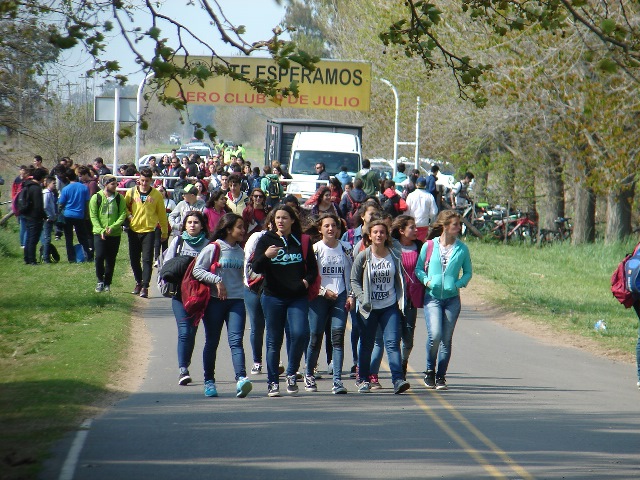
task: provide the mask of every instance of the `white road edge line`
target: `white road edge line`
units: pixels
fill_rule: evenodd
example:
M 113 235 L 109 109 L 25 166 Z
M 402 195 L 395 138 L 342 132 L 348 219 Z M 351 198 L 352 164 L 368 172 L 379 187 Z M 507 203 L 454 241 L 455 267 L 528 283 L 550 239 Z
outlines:
M 72 480 L 75 472 L 78 460 L 90 428 L 93 419 L 88 419 L 81 424 L 63 465 L 58 480 Z

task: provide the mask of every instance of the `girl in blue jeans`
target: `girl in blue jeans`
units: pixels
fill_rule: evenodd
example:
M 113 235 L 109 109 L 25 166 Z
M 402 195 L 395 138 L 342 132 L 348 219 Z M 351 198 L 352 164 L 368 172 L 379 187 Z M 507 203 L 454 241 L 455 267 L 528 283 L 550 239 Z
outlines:
M 324 214 L 317 220 L 317 227 L 322 236 L 322 240 L 314 244 L 313 248 L 321 277 L 320 295 L 310 303 L 309 312 L 309 318 L 310 338 L 307 350 L 307 360 L 305 380 L 305 391 L 317 392 L 316 380 L 314 376 L 314 369 L 317 363 L 321 347 L 322 340 L 328 321 L 331 328 L 331 334 L 333 373 L 332 394 L 346 394 L 347 390 L 342 383 L 341 374 L 344 357 L 344 338 L 347 314 L 356 304 L 350 290 L 350 275 L 352 264 L 352 248 L 349 243 L 338 240 L 341 222 L 337 216 L 332 214 Z
M 415 270 L 416 277 L 426 286 L 424 312 L 428 335 L 427 342 L 427 365 L 424 382 L 428 389 L 446 390 L 447 386 L 445 378 L 451 355 L 452 337 L 461 308 L 459 289 L 467 286 L 472 276 L 472 267 L 469 251 L 466 245 L 457 238 L 461 229 L 460 214 L 452 210 L 445 210 L 439 214 L 429 236 L 441 235 L 433 239 L 433 247 L 430 259 L 426 259 L 429 239 L 423 246 Z
M 286 323 L 290 343 L 288 354 L 289 360 L 286 373 L 287 377 L 287 392 L 295 395 L 298 391 L 296 376 L 303 353 L 309 341 L 309 331 L 308 312 L 309 308 L 308 293 L 309 286 L 313 284 L 318 274 L 318 268 L 309 237 L 301 233 L 300 220 L 292 208 L 286 205 L 280 205 L 275 207 L 270 218 L 269 229 L 258 241 L 254 255 L 253 270 L 257 273 L 264 275 L 263 292 L 261 299 L 266 325 L 267 364 L 268 380 L 268 397 L 280 397 L 278 366 Z
M 357 255 L 351 271 L 351 287 L 360 305 L 359 325 L 360 335 L 360 344 L 358 364 L 359 376 L 357 385 L 359 393 L 369 393 L 371 389 L 369 381 L 371 356 L 377 328 L 381 328 L 386 349 L 395 393 L 400 394 L 410 388 L 410 384 L 403 378 L 400 353 L 400 314 L 405 305 L 404 296 L 404 282 L 400 258 L 392 252 L 389 228 L 383 220 L 374 220 L 370 223 L 369 234 L 371 245 Z
M 208 397 L 218 396 L 215 380 L 215 361 L 223 326 L 226 322 L 228 338 L 236 380 L 236 396 L 242 399 L 252 390 L 252 383 L 247 379 L 243 341 L 245 322 L 244 287 L 243 283 L 244 255 L 241 245 L 245 236 L 245 228 L 243 218 L 235 214 L 225 214 L 218 224 L 211 243 L 200 252 L 193 269 L 194 278 L 211 286 L 211 297 L 203 316 L 205 332 L 205 344 L 203 352 L 204 381 L 204 394 Z
M 197 331 L 197 321 L 187 314 L 183 305 L 179 287 L 172 299 L 172 308 L 177 324 L 178 335 L 177 350 L 179 371 L 178 384 L 184 386 L 192 382 L 188 368 L 191 362 Z M 191 211 L 183 220 L 181 235 L 174 238 L 164 253 L 163 262 L 180 255 L 195 257 L 208 245 L 209 230 L 204 216 L 201 212 Z

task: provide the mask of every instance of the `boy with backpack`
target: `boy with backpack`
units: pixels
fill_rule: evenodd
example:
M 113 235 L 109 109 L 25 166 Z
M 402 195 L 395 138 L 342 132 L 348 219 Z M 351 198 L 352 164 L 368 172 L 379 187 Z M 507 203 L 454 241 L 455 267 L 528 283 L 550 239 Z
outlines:
M 280 203 L 281 200 L 284 196 L 284 190 L 280 181 L 280 167 L 274 167 L 271 174 L 268 174 L 262 179 L 260 187 L 266 195 L 266 203 L 271 208 Z
M 97 281 L 95 291 L 99 293 L 104 291 L 109 292 L 112 281 L 116 259 L 121 241 L 122 227 L 127 216 L 126 204 L 122 195 L 116 191 L 117 185 L 117 178 L 109 173 L 100 178 L 101 190 L 91 197 L 89 204 L 89 211 L 94 238 L 95 258 L 95 266 Z
M 353 188 L 343 196 L 339 206 L 340 213 L 346 221 L 349 229 L 353 228 L 357 226 L 357 213 L 362 203 L 366 200 L 367 196 L 363 189 L 363 182 L 361 178 L 356 178 L 353 183 Z

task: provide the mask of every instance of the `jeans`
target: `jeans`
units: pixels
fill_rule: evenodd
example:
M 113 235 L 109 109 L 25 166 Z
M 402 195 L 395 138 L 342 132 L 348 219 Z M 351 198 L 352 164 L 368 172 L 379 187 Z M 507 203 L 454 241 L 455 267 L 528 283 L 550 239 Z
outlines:
M 27 231 L 26 225 L 25 216 L 22 215 L 17 217 L 18 218 L 19 226 L 19 238 L 21 247 L 24 247 L 26 245 Z
M 402 342 L 401 351 L 401 357 L 403 364 L 408 362 L 412 350 L 414 345 L 414 338 L 417 314 L 417 309 L 411 305 L 405 305 L 404 315 L 401 314 L 401 338 Z
M 264 340 L 265 322 L 265 318 L 260 301 L 260 296 L 249 289 L 245 287 L 244 292 L 244 297 L 245 305 L 251 326 L 250 339 L 253 355 L 253 362 L 262 364 L 262 352 Z
M 373 349 L 372 348 L 370 367 L 370 375 L 378 375 L 384 352 L 384 339 L 382 330 L 380 326 L 378 325 L 376 332 Z
M 637 374 L 638 382 L 640 382 L 640 327 L 639 325 L 638 334 L 638 338 L 636 346 L 636 356 L 637 370 Z M 633 307 L 639 320 L 640 320 L 640 300 L 636 300 L 636 301 L 633 305 Z
M 444 299 L 438 299 L 433 297 L 426 293 L 424 311 L 427 330 L 427 363 L 426 367 L 427 371 L 435 371 L 437 377 L 444 377 L 446 374 L 451 355 L 452 347 L 452 338 L 457 320 L 459 316 L 461 308 L 460 296 Z
M 40 242 L 42 243 L 43 252 L 42 253 L 43 263 L 50 263 L 50 256 L 51 236 L 55 223 L 45 220 L 44 223 L 42 233 L 40 238 Z
M 350 312 L 351 322 L 351 335 L 350 335 L 352 351 L 353 362 L 356 366 L 358 362 L 358 350 L 359 340 L 360 336 L 358 328 L 358 320 L 357 318 L 359 315 L 356 309 L 355 309 Z
M 271 296 L 263 294 L 261 298 L 261 303 L 265 317 L 266 329 L 266 347 L 268 382 L 273 383 L 279 383 L 278 368 L 285 327 L 287 324 L 289 341 L 287 375 L 295 375 L 300 365 L 301 359 L 309 340 L 309 324 L 308 320 L 309 304 L 307 297 L 293 298 L 284 298 Z
M 83 219 L 69 217 L 65 217 L 64 230 L 65 241 L 68 261 L 71 263 L 76 263 L 76 257 L 73 242 L 73 236 L 74 228 L 79 243 L 84 250 L 87 256 L 87 260 L 90 261 L 93 259 L 92 253 L 89 248 L 87 233 L 85 226 L 85 220 Z
M 333 368 L 333 382 L 341 381 L 341 374 L 344 358 L 344 336 L 346 325 L 347 312 L 345 308 L 347 296 L 346 290 L 340 294 L 336 300 L 329 300 L 321 296 L 318 297 L 310 303 L 308 317 L 310 333 L 310 337 L 307 349 L 306 375 L 313 375 L 315 367 L 317 363 L 321 348 L 322 341 L 328 323 L 331 328 L 331 333 Z
M 187 314 L 181 301 L 172 297 L 172 309 L 176 320 L 178 332 L 177 354 L 178 358 L 178 364 L 179 368 L 189 368 L 195 344 L 195 342 L 198 326 L 194 324 L 193 318 Z
M 129 229 L 128 232 L 130 264 L 135 278 L 136 284 L 140 284 L 144 288 L 149 288 L 152 271 L 155 231 L 143 233 L 138 233 Z
M 121 238 L 120 236 L 106 236 L 103 240 L 100 235 L 94 235 L 95 259 L 95 269 L 98 282 L 102 282 L 106 285 L 111 285 L 115 267 L 116 259 L 119 249 Z
M 376 309 L 372 310 L 368 319 L 359 314 L 360 346 L 358 364 L 360 379 L 367 379 L 371 373 L 370 368 L 371 358 L 377 329 L 379 325 L 382 331 L 393 383 L 402 379 L 402 374 L 400 352 L 400 312 L 396 303 L 383 309 Z
M 227 327 L 228 341 L 231 351 L 233 365 L 235 373 L 235 380 L 246 376 L 245 360 L 243 344 L 243 339 L 245 324 L 245 308 L 243 299 L 234 299 L 220 300 L 216 298 L 211 298 L 204 313 L 203 320 L 205 332 L 205 344 L 203 352 L 204 380 L 215 380 L 215 366 L 217 350 L 221 336 L 222 328 L 225 323 Z
M 22 216 L 21 226 L 23 224 L 26 232 L 26 238 L 23 255 L 25 264 L 36 264 L 36 252 L 37 246 L 43 227 L 43 220 L 38 220 Z

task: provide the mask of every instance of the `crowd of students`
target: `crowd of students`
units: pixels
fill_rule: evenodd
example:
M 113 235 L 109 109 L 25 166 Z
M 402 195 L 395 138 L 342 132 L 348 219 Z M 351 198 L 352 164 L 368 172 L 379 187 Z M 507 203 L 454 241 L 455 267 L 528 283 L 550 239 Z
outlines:
M 413 349 L 417 309 L 425 308 L 427 361 L 424 382 L 427 388 L 447 389 L 446 374 L 451 353 L 452 336 L 460 311 L 459 290 L 467 285 L 473 273 L 468 249 L 458 238 L 461 217 L 453 210 L 437 211 L 435 199 L 425 191 L 428 180 L 418 177 L 396 189 L 393 181 L 378 182 L 369 193 L 371 180 L 367 166 L 353 180 L 347 175 L 335 176 L 303 205 L 278 182 L 282 171 L 278 163 L 256 172 L 241 159 L 224 166 L 215 158 L 210 162 L 168 156 L 161 169 L 152 158 L 147 168 L 123 170 L 134 179 L 117 179 L 98 158 L 91 165 L 72 168 L 70 159 L 63 159 L 49 174 L 41 165 L 24 166 L 14 184 L 14 210 L 20 221 L 25 264 L 37 265 L 35 247 L 41 240 L 43 263 L 50 262 L 51 236 L 57 227 L 65 237 L 68 262 L 79 262 L 78 254 L 95 263 L 97 293 L 110 292 L 122 233 L 126 231 L 129 247 L 129 259 L 135 282 L 132 293 L 147 299 L 154 265 L 178 256 L 195 258 L 192 276 L 210 288 L 211 297 L 202 315 L 188 314 L 178 289 L 170 300 L 177 325 L 178 383 L 185 386 L 193 381 L 189 370 L 199 323 L 204 323 L 204 395 L 216 397 L 215 365 L 223 324 L 226 328 L 235 373 L 236 395 L 244 398 L 253 388 L 248 375 L 262 375 L 266 363 L 268 397 L 279 396 L 281 374 L 289 394 L 297 393 L 300 379 L 306 391 L 317 392 L 318 361 L 325 336 L 334 394 L 345 394 L 348 390 L 342 377 L 347 316 L 351 315 L 352 376 L 359 394 L 382 388 L 378 375 L 382 358 L 386 350 L 393 390 L 398 395 L 411 387 L 406 377 L 410 353 Z M 247 313 L 250 320 L 253 367 L 247 372 L 243 340 Z M 280 360 L 280 350 L 286 337 L 287 367 Z M 80 249 L 72 244 L 75 230 Z M 30 195 L 19 195 L 22 188 Z

